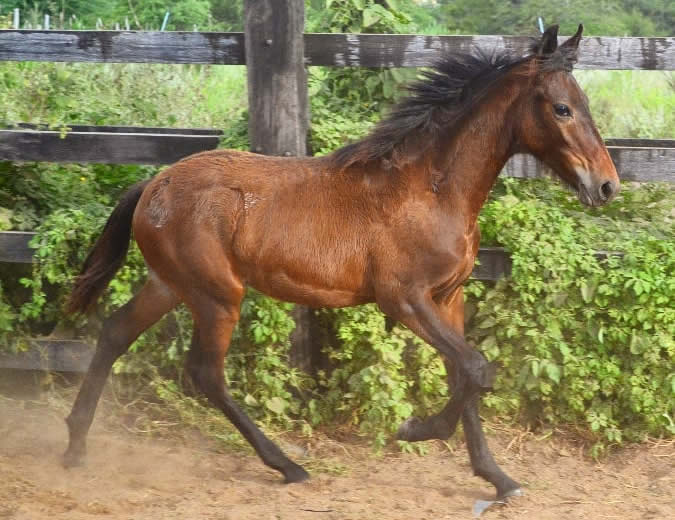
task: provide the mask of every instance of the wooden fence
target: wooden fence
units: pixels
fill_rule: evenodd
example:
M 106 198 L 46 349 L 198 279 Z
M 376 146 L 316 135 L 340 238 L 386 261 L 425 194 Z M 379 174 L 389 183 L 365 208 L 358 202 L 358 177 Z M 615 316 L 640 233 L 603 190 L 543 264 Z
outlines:
M 306 66 L 363 67 L 420 67 L 429 65 L 443 54 L 470 50 L 474 48 L 526 51 L 530 38 L 510 36 L 444 36 L 353 34 L 303 34 L 304 5 L 302 0 L 258 0 L 245 2 L 245 33 L 149 32 L 125 31 L 66 31 L 0 30 L 0 61 L 25 61 L 247 65 L 248 78 L 251 150 L 276 155 L 304 155 L 308 122 Z M 35 126 L 20 125 L 15 128 L 0 130 L 0 160 L 25 161 L 169 164 L 187 155 L 216 147 L 221 132 L 212 130 L 120 127 L 73 126 L 66 135 Z M 590 37 L 582 39 L 578 69 L 675 70 L 675 38 L 609 37 Z M 608 139 L 607 144 L 621 177 L 626 180 L 675 182 L 675 140 Z M 81 342 L 51 341 L 34 342 L 37 348 L 21 356 L 0 355 L 0 367 L 82 371 L 87 367 L 91 349 Z M 481 248 L 474 278 L 493 280 L 511 272 L 509 256 L 500 248 Z M 0 232 L 0 262 L 32 262 L 32 251 L 28 244 L 33 233 Z M 302 359 L 311 359 L 312 342 L 309 310 L 299 307 L 296 312 L 297 327 L 293 337 L 295 365 L 305 367 Z M 539 177 L 545 168 L 530 156 L 516 156 L 506 165 L 505 174 L 517 177 Z

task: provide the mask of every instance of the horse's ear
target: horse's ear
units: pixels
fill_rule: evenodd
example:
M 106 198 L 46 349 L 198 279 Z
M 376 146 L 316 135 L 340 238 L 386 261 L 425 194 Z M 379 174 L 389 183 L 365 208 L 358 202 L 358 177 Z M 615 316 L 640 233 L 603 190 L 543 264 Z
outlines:
M 561 43 L 561 48 L 564 48 L 575 51 L 577 50 L 580 42 L 583 31 L 583 24 L 579 24 L 578 28 L 576 33 L 562 44 Z
M 559 26 L 557 25 L 552 25 L 546 29 L 546 30 L 543 34 L 539 43 L 537 46 L 537 54 L 540 56 L 544 56 L 552 54 L 557 48 L 557 37 Z

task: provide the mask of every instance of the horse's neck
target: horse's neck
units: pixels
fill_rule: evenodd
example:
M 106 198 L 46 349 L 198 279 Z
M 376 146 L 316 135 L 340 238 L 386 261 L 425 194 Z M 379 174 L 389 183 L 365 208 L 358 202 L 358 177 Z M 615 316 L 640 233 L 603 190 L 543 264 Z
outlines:
M 451 207 L 464 207 L 470 220 L 475 221 L 491 190 L 498 175 L 513 152 L 513 119 L 508 115 L 516 98 L 515 93 L 507 97 L 502 97 L 497 101 L 485 101 L 469 116 L 461 123 L 461 127 L 450 137 L 448 146 L 444 147 L 435 162 L 446 177 L 438 194 L 445 198 Z

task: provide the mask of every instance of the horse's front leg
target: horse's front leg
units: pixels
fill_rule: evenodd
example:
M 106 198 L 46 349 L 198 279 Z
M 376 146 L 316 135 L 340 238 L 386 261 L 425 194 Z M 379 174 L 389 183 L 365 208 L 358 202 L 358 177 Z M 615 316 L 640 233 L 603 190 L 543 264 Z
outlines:
M 482 426 L 478 411 L 480 395 L 475 393 L 468 400 L 462 414 L 462 422 L 468 450 L 474 474 L 483 478 L 495 486 L 498 499 L 520 494 L 520 484 L 507 475 L 497 464 L 489 449 Z M 451 436 L 456 426 L 456 419 L 449 402 L 439 413 L 423 420 L 417 419 L 410 419 L 403 424 L 398 434 L 398 438 L 410 437 L 410 433 L 414 433 L 421 437 L 425 433 L 433 434 L 426 439 L 435 438 L 445 440 Z M 442 310 L 448 322 L 458 334 L 464 335 L 464 304 L 463 291 L 461 286 Z M 459 370 L 445 357 L 445 362 L 448 378 L 448 386 L 454 394 L 458 381 L 462 376 Z
M 445 308 L 438 305 L 433 299 L 430 291 L 421 291 L 417 294 L 397 299 L 394 305 L 389 301 L 377 301 L 383 311 L 404 324 L 447 358 L 452 361 L 455 372 L 453 394 L 447 405 L 440 413 L 425 420 L 413 418 L 404 423 L 398 433 L 398 438 L 402 440 L 417 441 L 436 438 L 445 440 L 451 436 L 454 432 L 466 405 L 476 395 L 485 390 L 491 389 L 495 373 L 495 366 L 487 361 L 482 354 L 473 348 L 464 339 L 460 329 L 459 333 L 454 320 L 447 312 Z

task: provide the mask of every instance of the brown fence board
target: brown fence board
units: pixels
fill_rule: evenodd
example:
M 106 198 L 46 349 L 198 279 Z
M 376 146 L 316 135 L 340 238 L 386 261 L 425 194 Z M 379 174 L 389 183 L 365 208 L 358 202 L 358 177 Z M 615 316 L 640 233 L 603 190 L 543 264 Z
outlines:
M 0 232 L 0 262 L 17 263 L 31 263 L 33 260 L 33 250 L 28 244 L 31 239 L 36 235 L 32 232 L 12 231 Z
M 10 231 L 8 232 L 0 232 L 0 262 L 31 263 L 34 261 L 34 250 L 29 246 L 29 242 L 36 234 L 32 232 L 22 232 Z M 495 280 L 510 273 L 510 261 L 508 253 L 505 252 L 503 248 L 487 247 L 480 249 L 479 256 L 480 265 L 476 266 L 473 275 L 474 278 L 484 280 Z
M 489 50 L 496 49 L 506 49 L 521 53 L 526 52 L 531 41 L 529 37 L 513 36 L 445 36 L 354 34 L 305 34 L 307 61 L 312 65 L 379 67 L 414 67 L 427 66 L 444 53 L 467 52 L 477 47 Z M 675 37 L 652 38 L 632 37 L 584 37 L 580 45 L 580 58 L 577 67 L 581 69 L 620 69 L 675 70 Z M 565 36 L 558 38 L 561 42 L 565 40 Z
M 675 148 L 639 147 L 622 147 L 608 146 L 609 152 L 614 162 L 620 177 L 623 180 L 643 182 L 675 182 Z M 550 174 L 550 169 L 538 161 L 533 156 L 519 154 L 510 159 L 505 166 L 503 173 L 508 176 L 520 178 L 535 178 Z
M 96 62 L 117 63 L 215 64 L 244 64 L 244 33 L 121 31 L 71 31 L 1 30 L 0 35 L 0 61 Z
M 168 132 L 164 129 L 141 129 L 141 131 L 156 131 L 165 133 L 137 133 L 134 127 L 128 127 L 129 133 L 125 133 L 123 127 L 112 127 L 110 132 L 68 132 L 63 139 L 58 131 L 14 130 L 0 130 L 0 160 L 127 164 L 170 164 L 191 154 L 216 148 L 219 141 L 219 135 L 212 133 L 186 135 Z M 610 139 L 608 148 L 622 179 L 645 182 L 657 181 L 675 182 L 675 140 Z M 523 178 L 538 177 L 545 174 L 547 169 L 531 156 L 515 156 L 506 164 L 505 175 Z M 636 146 L 611 146 L 623 143 Z M 673 147 L 659 147 L 667 144 Z M 96 129 L 100 127 L 80 127 Z
M 191 154 L 217 148 L 219 141 L 219 135 L 183 135 L 171 133 L 160 134 L 142 133 L 102 132 L 68 132 L 64 134 L 56 131 L 0 130 L 0 160 L 125 164 L 145 164 L 149 165 L 170 164 Z
M 159 127 L 119 126 L 97 125 L 74 125 L 63 125 L 67 132 L 89 132 L 112 133 L 156 134 L 198 135 L 213 136 L 218 136 L 222 135 L 222 130 L 210 128 L 181 128 Z M 26 123 L 18 123 L 13 127 L 6 130 L 12 130 L 16 129 L 21 130 L 48 131 L 59 131 L 62 129 L 53 127 L 51 128 L 46 125 L 42 125 Z
M 0 34 L 0 60 L 27 61 L 93 62 L 203 64 L 245 64 L 244 33 L 156 32 L 124 31 L 58 31 L 2 30 Z M 384 34 L 340 34 L 308 33 L 304 35 L 306 63 L 310 65 L 380 67 L 415 67 L 426 66 L 443 54 L 469 50 L 475 47 L 487 49 L 511 49 L 523 53 L 529 45 L 529 38 L 522 36 L 467 36 L 445 35 L 441 36 Z M 675 37 L 587 37 L 582 40 L 578 69 L 618 69 L 675 70 Z
M 94 350 L 93 346 L 85 342 L 77 340 L 41 339 L 28 339 L 29 348 L 25 351 L 16 353 L 4 352 L 0 351 L 0 368 L 7 369 L 56 371 L 67 372 L 86 372 L 90 363 Z

